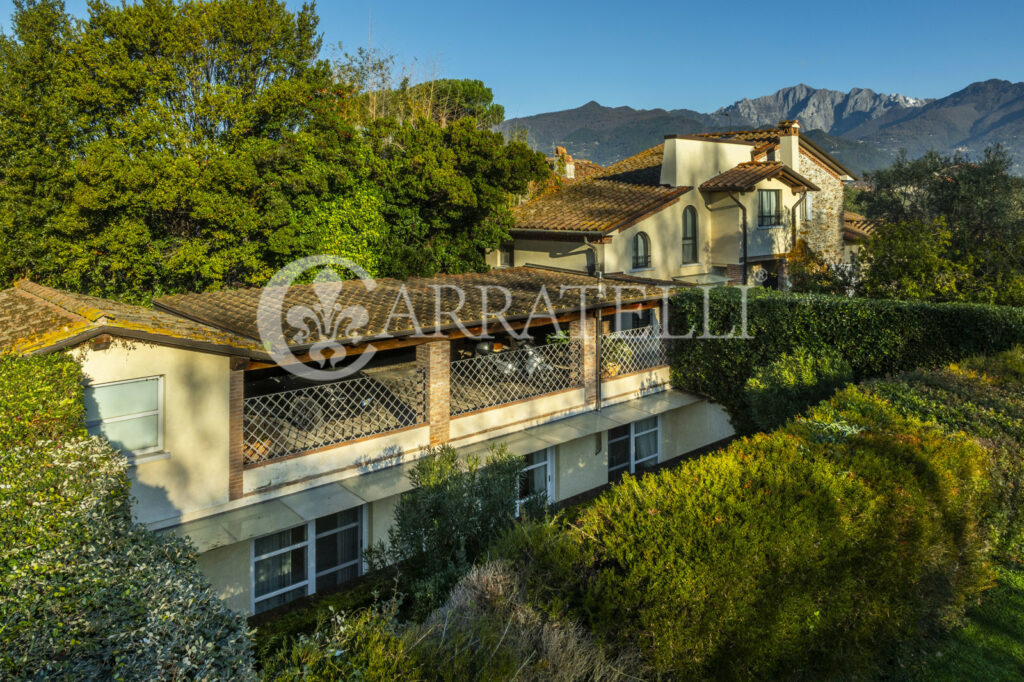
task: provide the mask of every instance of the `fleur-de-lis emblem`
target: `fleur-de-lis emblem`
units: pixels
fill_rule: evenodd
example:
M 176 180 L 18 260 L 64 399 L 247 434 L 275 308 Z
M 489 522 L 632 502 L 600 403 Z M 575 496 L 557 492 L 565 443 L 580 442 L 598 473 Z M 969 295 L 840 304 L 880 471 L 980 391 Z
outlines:
M 377 284 L 367 271 L 351 260 L 338 256 L 321 254 L 301 258 L 287 264 L 274 274 L 261 293 L 256 315 L 259 338 L 270 357 L 282 368 L 291 373 L 311 381 L 333 381 L 359 373 L 373 359 L 376 350 L 372 344 L 365 344 L 360 330 L 365 330 L 371 320 L 368 311 L 361 305 L 344 305 L 341 299 L 342 280 L 332 266 L 343 268 L 357 277 L 345 286 L 361 287 L 366 292 L 373 292 Z M 285 305 L 288 293 L 305 272 L 317 271 L 312 288 L 315 300 L 289 306 Z M 346 356 L 346 345 L 361 344 L 360 354 L 344 367 L 336 367 Z M 294 354 L 293 346 L 308 347 L 307 352 L 301 356 Z M 318 363 L 320 370 L 306 360 Z
M 320 271 L 314 280 L 312 287 L 318 301 L 311 305 L 295 305 L 289 308 L 286 314 L 287 323 L 298 330 L 293 336 L 293 342 L 299 344 L 312 343 L 308 352 L 310 358 L 323 367 L 328 363 L 333 367 L 345 357 L 346 349 L 339 341 L 340 337 L 350 338 L 356 336 L 356 331 L 369 323 L 369 314 L 363 306 L 357 305 L 343 306 L 338 300 L 344 283 L 332 268 L 327 267 Z M 324 354 L 328 350 L 332 351 L 329 357 Z

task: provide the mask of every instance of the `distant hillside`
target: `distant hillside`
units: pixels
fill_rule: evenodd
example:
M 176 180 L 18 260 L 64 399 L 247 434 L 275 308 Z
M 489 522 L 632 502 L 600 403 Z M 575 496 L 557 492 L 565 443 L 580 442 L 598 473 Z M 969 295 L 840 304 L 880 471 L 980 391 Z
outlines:
M 1024 174 L 1024 84 L 989 79 L 937 100 L 917 99 L 898 94 L 883 94 L 865 89 L 854 89 L 848 92 L 813 88 L 803 84 L 783 89 L 771 95 L 740 101 L 709 114 L 683 109 L 636 110 L 629 107 L 608 108 L 592 101 L 579 108 L 507 120 L 498 128 L 504 132 L 524 131 L 529 142 L 536 148 L 547 153 L 557 144 L 566 146 L 573 155 L 606 165 L 661 142 L 666 134 L 772 126 L 782 119 L 798 119 L 807 135 L 858 174 L 888 165 L 901 148 L 914 157 L 932 149 L 948 153 L 959 150 L 975 155 L 994 143 L 1004 144 L 1017 161 L 1016 172 Z

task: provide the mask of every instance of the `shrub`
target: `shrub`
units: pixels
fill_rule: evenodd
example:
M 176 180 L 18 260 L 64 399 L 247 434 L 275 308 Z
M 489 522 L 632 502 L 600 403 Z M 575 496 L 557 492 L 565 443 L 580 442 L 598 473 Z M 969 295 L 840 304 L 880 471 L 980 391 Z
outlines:
M 853 377 L 852 371 L 848 363 L 833 350 L 824 350 L 814 354 L 802 347 L 791 353 L 784 354 L 756 372 L 746 383 L 745 392 L 750 418 L 759 430 L 768 431 L 780 426 L 792 416 L 830 396 L 843 386 L 851 382 Z
M 989 511 L 996 547 L 1004 557 L 1019 561 L 1024 558 L 1024 458 L 1020 457 L 1024 449 L 1024 350 L 1017 348 L 997 355 L 974 358 L 939 370 L 911 372 L 892 380 L 871 382 L 869 386 L 874 393 L 883 397 L 899 411 L 935 421 L 951 432 L 964 432 L 981 442 L 990 453 L 989 474 L 994 483 L 993 507 Z
M 243 618 L 228 611 L 196 568 L 194 553 L 183 540 L 155 534 L 132 522 L 126 460 L 102 440 L 82 436 L 81 376 L 76 364 L 64 356 L 39 358 L 0 359 L 0 538 L 5 554 L 0 573 L 0 677 L 7 679 L 56 677 L 71 679 L 159 679 L 243 677 L 251 673 L 251 658 Z
M 511 455 L 504 447 L 492 451 L 484 463 L 474 456 L 463 462 L 451 446 L 440 446 L 420 459 L 410 473 L 412 489 L 402 495 L 396 507 L 394 522 L 388 530 L 387 542 L 380 541 L 366 551 L 366 558 L 372 569 L 379 569 L 398 564 L 401 588 L 413 597 L 414 615 L 423 616 L 442 602 L 451 588 L 482 554 L 490 543 L 508 529 L 515 521 L 519 478 L 523 469 L 522 458 Z
M 546 681 L 550 680 L 591 681 L 634 679 L 646 671 L 633 654 L 629 653 L 610 658 L 579 623 L 550 617 L 535 608 L 526 601 L 517 567 L 502 561 L 494 561 L 475 568 L 458 583 L 443 606 L 430 615 L 424 625 L 412 628 L 406 635 L 406 641 L 416 642 L 412 655 L 421 662 L 421 669 L 426 679 L 483 680 L 508 679 Z
M 739 441 L 723 452 L 639 479 L 628 478 L 597 500 L 565 534 L 580 550 L 548 553 L 573 562 L 559 567 L 531 567 L 530 573 L 571 575 L 567 601 L 572 611 L 613 647 L 637 647 L 656 672 L 681 677 L 748 677 L 780 673 L 808 676 L 867 667 L 895 641 L 914 633 L 922 622 L 936 618 L 952 619 L 989 579 L 983 552 L 986 540 L 977 512 L 987 504 L 986 454 L 978 445 L 899 414 L 861 389 L 851 388 L 782 431 Z
M 931 368 L 971 356 L 999 352 L 1024 340 L 1024 308 L 970 304 L 937 304 L 909 301 L 876 300 L 753 289 L 748 291 L 748 339 L 693 339 L 676 341 L 672 352 L 673 382 L 677 387 L 706 395 L 728 408 L 734 425 L 742 433 L 756 428 L 747 414 L 743 389 L 757 369 L 801 347 L 815 354 L 832 348 L 849 363 L 857 381 L 918 368 Z M 722 335 L 734 327 L 738 336 L 742 329 L 741 290 L 730 287 L 710 291 L 709 332 Z M 674 297 L 670 326 L 674 335 L 684 334 L 696 325 L 697 336 L 703 328 L 703 291 L 688 290 Z
M 396 620 L 397 603 L 390 602 L 382 607 L 367 608 L 351 613 L 333 613 L 310 635 L 302 635 L 288 647 L 277 650 L 264 662 L 262 673 L 265 679 L 282 681 L 389 680 L 422 680 L 416 659 L 410 655 L 409 647 Z

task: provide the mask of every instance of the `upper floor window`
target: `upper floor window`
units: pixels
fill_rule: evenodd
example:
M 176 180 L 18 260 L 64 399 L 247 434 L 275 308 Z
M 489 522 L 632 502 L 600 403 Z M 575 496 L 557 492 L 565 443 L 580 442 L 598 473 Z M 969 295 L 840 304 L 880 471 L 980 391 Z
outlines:
M 103 436 L 115 448 L 126 454 L 142 454 L 160 451 L 163 447 L 162 436 L 162 382 L 160 376 L 100 384 L 86 387 L 84 397 L 86 412 L 86 427 L 89 434 Z
M 804 197 L 802 218 L 805 220 L 811 220 L 813 216 L 813 194 L 809 192 L 805 192 Z
M 697 240 L 697 218 L 696 209 L 692 206 L 687 206 L 684 211 L 683 215 L 682 260 L 682 264 L 695 263 L 698 261 Z
M 781 203 L 781 190 L 758 190 L 758 225 L 764 227 L 777 226 L 782 224 Z
M 514 267 L 514 243 L 510 241 L 509 242 L 505 242 L 500 246 L 499 253 L 500 259 L 498 264 L 502 267 Z
M 644 232 L 637 232 L 633 239 L 633 270 L 640 269 L 649 268 L 651 264 L 650 239 Z

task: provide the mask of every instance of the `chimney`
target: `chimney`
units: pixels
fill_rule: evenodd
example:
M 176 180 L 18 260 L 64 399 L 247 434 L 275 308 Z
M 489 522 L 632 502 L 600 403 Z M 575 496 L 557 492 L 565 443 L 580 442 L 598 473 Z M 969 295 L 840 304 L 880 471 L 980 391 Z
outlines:
M 780 131 L 781 135 L 799 135 L 800 123 L 796 120 L 780 120 L 777 127 Z
M 564 146 L 556 146 L 553 168 L 556 174 L 567 179 L 574 179 L 574 162 Z
M 779 132 L 779 149 L 776 158 L 780 160 L 791 168 L 795 169 L 799 169 L 799 134 L 800 126 L 798 120 L 784 120 L 779 122 L 778 126 Z

